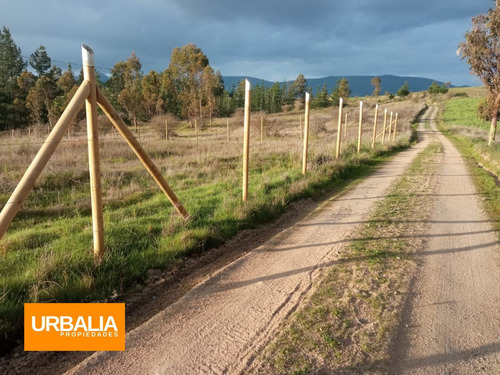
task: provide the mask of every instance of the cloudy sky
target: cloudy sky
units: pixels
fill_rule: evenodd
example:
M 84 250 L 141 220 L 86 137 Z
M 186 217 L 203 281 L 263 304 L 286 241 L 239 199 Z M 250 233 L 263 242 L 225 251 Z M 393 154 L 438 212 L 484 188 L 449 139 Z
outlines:
M 81 55 L 80 44 L 85 43 L 94 48 L 97 67 L 112 68 L 116 62 L 126 60 L 133 50 L 140 59 L 145 73 L 151 70 L 163 71 L 168 65 L 172 48 L 194 42 L 209 58 L 212 67 L 227 76 L 233 75 L 250 76 L 274 81 L 293 80 L 300 72 L 310 79 L 333 75 L 376 75 L 389 74 L 426 77 L 459 85 L 476 85 L 480 82 L 470 75 L 467 64 L 456 56 L 457 45 L 471 26 L 471 17 L 485 12 L 495 3 L 491 0 L 241 0 L 0 0 L 0 26 L 8 27 L 15 41 L 27 58 L 41 45 L 45 46 L 50 57 L 54 60 L 73 63 L 75 70 L 80 68 Z

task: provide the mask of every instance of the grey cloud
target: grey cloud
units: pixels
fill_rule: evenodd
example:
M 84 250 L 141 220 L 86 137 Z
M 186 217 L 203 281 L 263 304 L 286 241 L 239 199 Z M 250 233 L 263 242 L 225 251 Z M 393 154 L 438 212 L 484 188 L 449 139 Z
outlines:
M 167 67 L 172 48 L 192 42 L 198 45 L 209 58 L 212 65 L 226 75 L 251 75 L 273 80 L 294 79 L 298 73 L 316 77 L 334 74 L 378 74 L 389 73 L 410 75 L 443 76 L 430 78 L 446 80 L 462 76 L 464 82 L 469 80 L 467 66 L 453 54 L 470 24 L 470 17 L 486 12 L 492 4 L 492 0 L 421 0 L 417 1 L 395 0 L 319 0 L 307 2 L 302 0 L 275 1 L 269 0 L 240 1 L 230 0 L 122 0 L 75 2 L 55 0 L 45 2 L 21 0 L 14 2 L 0 4 L 0 23 L 10 28 L 15 40 L 21 46 L 24 55 L 29 55 L 42 43 L 53 59 L 80 62 L 80 43 L 85 42 L 94 48 L 98 65 L 112 67 L 116 62 L 126 59 L 134 50 L 142 61 L 144 72 L 154 69 L 160 71 Z

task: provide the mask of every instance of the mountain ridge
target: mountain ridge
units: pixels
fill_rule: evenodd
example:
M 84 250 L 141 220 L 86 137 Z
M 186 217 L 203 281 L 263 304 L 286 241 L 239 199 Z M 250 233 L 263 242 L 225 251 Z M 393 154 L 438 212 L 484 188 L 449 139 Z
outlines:
M 317 91 L 322 89 L 325 83 L 327 84 L 328 92 L 331 93 L 339 79 L 346 78 L 349 82 L 351 92 L 351 96 L 370 96 L 373 92 L 374 88 L 371 84 L 371 80 L 374 76 L 353 75 L 347 76 L 329 76 L 321 78 L 314 78 L 310 79 L 306 78 L 308 87 L 312 88 L 312 94 L 316 95 Z M 377 76 L 381 79 L 381 89 L 380 93 L 384 94 L 385 92 L 396 93 L 402 85 L 407 81 L 412 92 L 427 90 L 434 81 L 440 85 L 445 82 L 423 77 L 400 76 L 387 74 Z M 234 88 L 241 80 L 248 79 L 251 83 L 253 87 L 258 84 L 263 84 L 267 87 L 271 87 L 275 82 L 265 80 L 253 77 L 235 76 L 223 76 L 225 89 L 231 91 L 234 84 Z M 289 81 L 279 82 L 281 86 L 284 84 L 291 85 L 294 81 Z M 449 87 L 458 87 L 452 85 Z

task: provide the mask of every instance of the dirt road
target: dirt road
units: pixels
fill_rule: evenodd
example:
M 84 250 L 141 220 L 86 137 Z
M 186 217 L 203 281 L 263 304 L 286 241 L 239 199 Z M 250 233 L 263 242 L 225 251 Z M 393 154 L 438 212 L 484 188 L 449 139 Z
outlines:
M 297 224 L 283 231 L 267 242 L 211 276 L 192 290 L 181 299 L 127 335 L 127 350 L 123 352 L 95 353 L 69 373 L 79 374 L 178 374 L 239 373 L 251 364 L 255 354 L 267 344 L 275 335 L 283 319 L 295 310 L 322 270 L 334 264 L 349 234 L 358 229 L 373 208 L 376 201 L 382 199 L 391 184 L 398 178 L 413 159 L 427 145 L 425 141 L 409 150 L 401 153 L 375 173 L 346 194 L 328 201 Z
M 392 161 L 344 195 L 332 198 L 297 224 L 283 231 L 267 242 L 210 276 L 175 303 L 127 335 L 127 350 L 123 352 L 96 353 L 68 373 L 78 374 L 229 374 L 240 373 L 251 366 L 255 356 L 276 334 L 283 319 L 296 310 L 323 270 L 334 265 L 349 235 L 358 229 L 373 209 L 376 201 L 383 199 L 390 185 L 401 176 L 407 166 L 429 141 L 427 135 L 417 146 L 396 156 Z M 438 136 L 444 146 L 445 158 L 437 180 L 436 205 L 431 223 L 427 250 L 419 255 L 423 260 L 412 291 L 415 295 L 405 308 L 403 326 L 397 340 L 391 372 L 397 374 L 451 374 L 500 373 L 500 315 L 498 307 L 500 300 L 500 270 L 497 265 L 497 239 L 480 208 L 479 199 L 461 159 L 451 144 L 444 137 Z M 431 110 L 426 115 L 428 119 L 433 114 Z
M 462 159 L 452 144 L 436 130 L 435 125 L 430 123 L 444 149 L 444 159 L 437 177 L 435 206 L 431 217 L 427 249 L 419 254 L 422 264 L 415 280 L 412 298 L 405 310 L 401 334 L 397 341 L 392 370 L 393 374 L 500 374 L 500 277 L 498 240 L 486 215 L 482 212 L 479 197 Z

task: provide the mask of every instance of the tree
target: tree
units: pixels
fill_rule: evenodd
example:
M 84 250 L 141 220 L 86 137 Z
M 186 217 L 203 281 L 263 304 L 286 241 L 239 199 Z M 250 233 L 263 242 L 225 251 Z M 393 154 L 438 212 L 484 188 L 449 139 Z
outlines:
M 32 87 L 34 87 L 36 83 L 37 79 L 32 73 L 27 71 L 23 71 L 17 79 L 17 89 L 15 93 L 14 106 L 15 111 L 17 118 L 17 123 L 22 125 L 29 123 L 30 112 L 27 106 L 27 97 Z
M 29 64 L 35 71 L 39 77 L 45 74 L 50 68 L 52 63 L 50 58 L 47 53 L 44 46 L 40 44 L 40 46 L 34 53 L 30 55 Z
M 27 105 L 31 112 L 32 119 L 38 124 L 46 123 L 48 122 L 53 126 L 57 117 L 57 110 L 54 106 L 54 100 L 58 94 L 58 89 L 56 83 L 47 76 L 44 75 L 37 79 L 35 86 L 31 88 L 27 97 Z
M 371 79 L 371 84 L 374 88 L 373 94 L 371 94 L 375 97 L 377 97 L 380 95 L 381 89 L 381 78 L 377 76 L 376 76 Z
M 191 43 L 185 46 L 173 48 L 170 61 L 168 68 L 164 71 L 162 84 L 163 92 L 163 96 L 170 108 L 179 111 L 174 114 L 189 118 L 193 118 L 203 115 L 200 111 L 200 101 L 201 89 L 203 85 L 203 73 L 206 67 L 209 66 L 209 60 L 195 44 Z
M 479 77 L 488 90 L 487 102 L 490 109 L 491 124 L 488 145 L 492 145 L 495 141 L 497 125 L 497 116 L 500 106 L 500 12 L 500 1 L 497 0 L 494 8 L 489 10 L 487 14 L 482 14 L 472 18 L 472 30 L 466 32 L 465 37 L 465 41 L 460 43 L 457 53 L 463 59 L 465 59 L 470 66 L 471 73 Z
M 405 81 L 405 82 L 396 93 L 397 96 L 404 97 L 408 96 L 410 94 L 410 90 L 409 85 L 407 81 Z
M 0 130 L 8 127 L 21 125 L 20 118 L 16 113 L 19 111 L 19 100 L 14 107 L 14 102 L 18 99 L 16 95 L 18 91 L 17 79 L 25 68 L 26 66 L 22 58 L 21 49 L 17 46 L 13 40 L 9 30 L 4 26 L 0 32 Z
M 322 89 L 320 91 L 318 87 L 316 96 L 312 102 L 312 106 L 316 108 L 321 108 L 328 107 L 329 105 L 327 84 L 325 83 Z
M 448 86 L 450 86 L 445 83 L 444 83 L 440 85 L 436 82 L 434 80 L 428 89 L 428 92 L 433 95 L 439 94 L 443 94 L 448 92 L 449 91 Z
M 333 105 L 338 105 L 341 97 L 344 101 L 344 104 L 346 100 L 351 94 L 351 92 L 349 82 L 346 78 L 343 78 L 338 81 L 337 82 L 336 86 L 333 91 L 331 96 L 333 101 Z
M 305 100 L 305 95 L 307 88 L 307 81 L 303 74 L 299 74 L 293 83 L 291 87 L 291 91 L 292 91 L 294 99 L 298 99 L 302 102 L 306 101 Z
M 219 87 L 219 82 L 217 82 L 218 79 L 215 74 L 211 66 L 207 65 L 204 69 L 202 75 L 200 91 L 199 95 L 200 111 L 200 119 L 202 123 L 204 117 L 207 117 L 211 120 L 214 113 L 217 107 L 217 103 L 215 94 Z
M 137 132 L 138 127 L 138 121 L 144 110 L 144 105 L 141 82 L 142 82 L 142 73 L 141 71 L 142 65 L 138 57 L 137 57 L 133 51 L 131 55 L 120 67 L 124 69 L 121 72 L 122 76 L 121 77 L 123 83 L 123 87 L 118 96 L 118 102 L 127 113 L 129 119 Z
M 488 100 L 484 99 L 479 102 L 477 109 L 477 113 L 480 118 L 486 121 L 490 121 L 492 120 L 491 115 L 492 115 Z M 500 117 L 500 111 L 498 112 L 497 113 L 497 118 Z
M 251 110 L 254 111 L 262 111 L 266 109 L 266 90 L 264 82 L 262 81 L 261 83 L 257 83 L 256 85 L 252 87 L 251 92 Z
M 230 95 L 231 95 L 232 100 L 234 108 L 240 108 L 244 107 L 245 101 L 245 80 L 241 80 L 236 86 L 233 85 Z M 267 91 L 266 93 L 266 110 L 267 108 Z
M 4 26 L 0 32 L 0 90 L 6 86 L 15 83 L 16 78 L 20 76 L 21 72 L 25 69 L 26 65 L 22 58 L 21 50 L 14 42 L 10 33 L 9 29 Z
M 155 70 L 151 70 L 148 75 L 144 76 L 142 80 L 142 91 L 144 100 L 144 104 L 146 112 L 147 117 L 151 118 L 160 113 L 162 109 L 163 105 L 163 101 L 160 94 L 161 88 L 161 76 Z
M 57 81 L 57 86 L 66 94 L 70 92 L 76 84 L 76 81 L 74 76 L 72 70 L 71 64 L 69 64 L 67 69 L 61 76 Z
M 275 82 L 266 92 L 267 100 L 266 99 L 267 107 L 267 113 L 274 113 L 281 112 L 282 110 L 283 96 L 283 92 L 281 86 L 279 82 Z
M 106 83 L 104 88 L 106 96 L 114 107 L 119 107 L 118 98 L 120 92 L 124 89 L 125 85 L 124 75 L 127 68 L 127 64 L 124 60 L 116 63 L 111 71 L 111 75 L 109 80 Z M 78 81 L 80 84 L 83 80 L 83 70 L 82 68 Z

